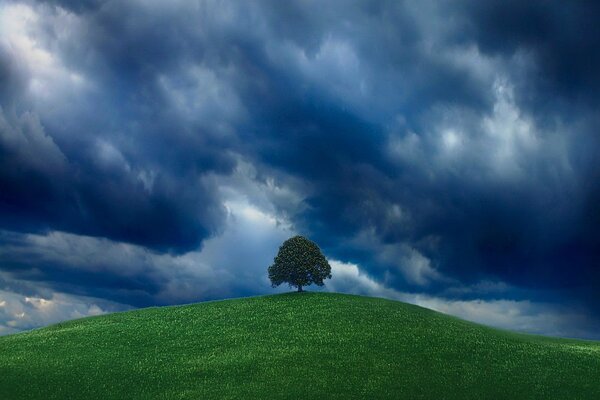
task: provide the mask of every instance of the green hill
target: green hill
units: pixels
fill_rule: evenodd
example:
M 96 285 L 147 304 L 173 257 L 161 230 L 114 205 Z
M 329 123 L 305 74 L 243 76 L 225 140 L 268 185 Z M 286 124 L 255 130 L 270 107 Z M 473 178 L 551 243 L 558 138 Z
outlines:
M 471 323 L 415 306 L 383 299 L 327 293 L 291 293 L 172 307 L 153 308 L 76 320 L 33 331 L 0 338 L 0 399 L 264 399 L 268 398 L 311 399 L 331 398 L 450 399 L 600 399 L 600 342 L 557 339 L 501 331 Z

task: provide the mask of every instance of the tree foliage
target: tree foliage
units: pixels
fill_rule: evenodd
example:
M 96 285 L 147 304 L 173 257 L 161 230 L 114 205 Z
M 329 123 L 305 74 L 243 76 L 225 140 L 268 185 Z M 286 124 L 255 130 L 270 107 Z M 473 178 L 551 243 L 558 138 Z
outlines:
M 268 272 L 273 288 L 285 282 L 301 291 L 303 286 L 308 286 L 313 283 L 319 286 L 323 286 L 324 279 L 331 278 L 331 268 L 327 260 L 321 252 L 317 244 L 302 236 L 295 236 L 285 241 L 281 246 L 277 255 L 274 259 L 274 264 L 268 268 Z

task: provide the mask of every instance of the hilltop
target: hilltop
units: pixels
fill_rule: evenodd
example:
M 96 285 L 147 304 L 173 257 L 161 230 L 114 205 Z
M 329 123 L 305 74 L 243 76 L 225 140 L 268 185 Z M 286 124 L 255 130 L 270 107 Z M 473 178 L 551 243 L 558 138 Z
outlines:
M 0 399 L 168 399 L 361 398 L 501 399 L 532 398 L 547 399 L 600 398 L 600 342 L 551 338 L 502 331 L 468 322 L 416 306 L 384 299 L 337 294 L 308 292 L 237 299 L 180 306 L 152 308 L 75 320 L 24 333 L 0 337 Z

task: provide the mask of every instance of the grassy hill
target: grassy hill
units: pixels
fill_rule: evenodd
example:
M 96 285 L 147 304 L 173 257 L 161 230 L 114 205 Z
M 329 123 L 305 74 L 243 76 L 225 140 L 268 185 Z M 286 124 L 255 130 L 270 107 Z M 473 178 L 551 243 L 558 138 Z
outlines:
M 577 341 L 511 333 L 477 325 L 412 305 L 382 299 L 326 293 L 291 293 L 279 295 L 147 309 L 76 320 L 29 332 L 0 338 L 0 399 L 205 399 L 218 398 L 241 399 L 290 398 L 491 399 L 600 399 L 600 342 Z

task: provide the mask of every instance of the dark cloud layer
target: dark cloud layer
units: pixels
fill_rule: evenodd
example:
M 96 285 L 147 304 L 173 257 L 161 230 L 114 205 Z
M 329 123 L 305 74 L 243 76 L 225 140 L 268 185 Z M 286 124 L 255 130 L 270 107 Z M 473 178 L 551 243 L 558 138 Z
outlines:
M 588 1 L 567 3 L 535 1 L 530 2 L 508 1 L 492 1 L 483 3 L 471 2 L 466 4 L 464 10 L 470 22 L 467 28 L 468 35 L 475 39 L 480 49 L 486 53 L 506 55 L 519 50 L 530 51 L 536 60 L 536 67 L 539 73 L 528 77 L 535 86 L 534 95 L 548 91 L 555 95 L 572 99 L 580 99 L 595 102 L 600 82 L 598 44 L 596 39 L 600 33 L 600 28 L 596 22 L 600 16 L 600 6 L 595 2 Z
M 600 313 L 600 178 L 598 101 L 600 82 L 600 8 L 594 2 L 335 2 L 259 2 L 255 3 L 48 1 L 4 4 L 3 37 L 0 48 L 0 187 L 1 270 L 19 281 L 33 281 L 62 292 L 97 297 L 138 306 L 182 300 L 162 294 L 177 272 L 149 259 L 185 256 L 231 229 L 231 217 L 246 203 L 291 226 L 291 230 L 312 236 L 332 258 L 358 263 L 368 275 L 394 289 L 467 299 L 467 291 L 448 290 L 490 280 L 507 283 L 507 291 L 476 295 L 491 298 L 526 298 L 583 306 L 592 320 Z M 39 256 L 39 238 L 59 231 L 100 247 L 89 236 L 125 246 L 136 245 L 140 255 L 137 264 L 113 253 L 112 258 L 84 258 L 76 265 L 57 257 Z M 208 297 L 254 293 L 246 287 L 218 287 Z M 228 274 L 244 267 L 227 265 Z

